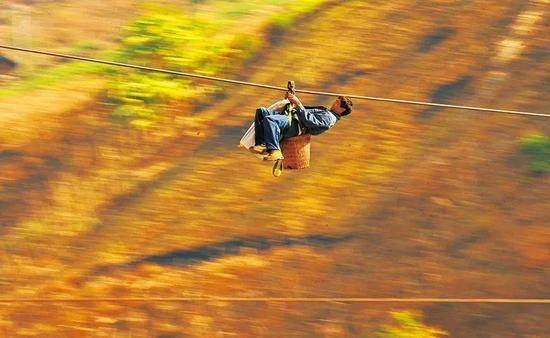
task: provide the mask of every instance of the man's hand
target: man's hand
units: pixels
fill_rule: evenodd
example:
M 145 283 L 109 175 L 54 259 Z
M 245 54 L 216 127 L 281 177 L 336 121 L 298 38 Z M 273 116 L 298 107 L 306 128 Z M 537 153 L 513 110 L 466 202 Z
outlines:
M 285 97 L 286 98 L 292 103 L 297 106 L 303 106 L 302 104 L 296 95 L 292 94 L 288 92 L 287 93 Z

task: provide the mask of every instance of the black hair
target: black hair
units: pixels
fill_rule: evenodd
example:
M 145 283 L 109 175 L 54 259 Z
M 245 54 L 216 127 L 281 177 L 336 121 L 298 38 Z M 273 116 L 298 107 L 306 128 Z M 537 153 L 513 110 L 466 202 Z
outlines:
M 338 98 L 340 101 L 340 107 L 345 109 L 344 112 L 341 113 L 340 116 L 345 116 L 351 114 L 351 113 L 353 109 L 353 105 L 352 101 L 348 98 L 344 96 L 339 96 Z

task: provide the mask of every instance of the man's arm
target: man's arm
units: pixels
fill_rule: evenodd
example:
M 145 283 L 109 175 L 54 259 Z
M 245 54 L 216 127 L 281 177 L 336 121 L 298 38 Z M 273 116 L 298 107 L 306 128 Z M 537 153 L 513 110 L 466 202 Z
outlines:
M 296 106 L 297 113 L 300 121 L 306 126 L 304 127 L 313 128 L 325 128 L 327 129 L 331 126 L 327 124 L 327 121 L 320 119 L 315 115 L 307 111 L 299 99 L 295 95 L 288 93 L 287 95 L 287 99 Z
M 268 106 L 268 110 L 276 111 L 280 113 L 281 113 L 285 105 L 289 103 L 289 100 L 287 99 L 283 99 L 274 103 L 269 107 Z

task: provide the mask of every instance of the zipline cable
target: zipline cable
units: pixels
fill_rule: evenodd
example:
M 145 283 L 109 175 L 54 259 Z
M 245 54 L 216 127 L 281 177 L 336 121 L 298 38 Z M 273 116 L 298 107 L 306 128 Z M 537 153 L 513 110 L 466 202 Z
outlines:
M 160 297 L 122 298 L 0 298 L 0 303 L 43 302 L 53 303 L 62 302 L 185 302 L 214 301 L 247 302 L 312 302 L 375 303 L 494 303 L 517 304 L 550 304 L 550 299 L 499 298 L 347 298 L 337 297 L 333 298 L 311 297 L 194 297 Z M 243 81 L 169 70 L 78 56 L 25 48 L 0 44 L 0 48 L 11 50 L 71 59 L 154 72 L 201 79 L 256 87 L 276 90 L 286 92 L 288 88 Z M 466 106 L 377 97 L 304 90 L 295 90 L 296 92 L 315 95 L 330 96 L 345 96 L 351 98 L 405 104 L 469 110 L 543 117 L 550 117 L 550 114 Z
M 510 304 L 550 304 L 550 299 L 501 298 L 380 298 L 326 297 L 129 297 L 131 298 L 118 297 L 96 298 L 92 297 L 89 298 L 0 298 L 0 303 L 62 303 L 68 302 L 72 303 L 87 302 L 204 302 L 218 301 L 235 302 L 291 302 L 312 303 L 329 302 L 352 303 L 464 303 L 485 304 L 489 303 Z
M 0 48 L 11 50 L 51 56 L 116 66 L 136 69 L 180 76 L 243 85 L 282 91 L 286 92 L 288 88 L 256 83 L 196 74 L 149 67 L 117 62 L 78 56 L 25 48 L 0 44 Z M 436 107 L 468 110 L 520 115 L 544 117 L 550 117 L 550 114 L 521 111 L 507 110 L 457 105 L 426 102 L 407 100 L 368 96 L 355 95 L 305 90 L 295 90 L 296 92 L 315 95 L 330 96 L 344 96 L 355 99 L 360 99 L 395 103 Z

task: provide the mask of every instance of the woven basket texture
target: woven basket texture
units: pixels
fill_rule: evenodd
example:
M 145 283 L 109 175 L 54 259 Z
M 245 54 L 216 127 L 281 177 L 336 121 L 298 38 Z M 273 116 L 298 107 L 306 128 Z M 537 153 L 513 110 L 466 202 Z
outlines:
M 284 158 L 283 163 L 283 169 L 303 169 L 309 167 L 310 161 L 310 145 L 311 135 L 307 134 L 306 134 L 282 140 L 281 146 Z

